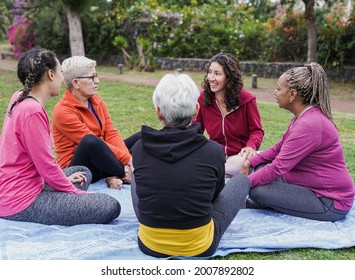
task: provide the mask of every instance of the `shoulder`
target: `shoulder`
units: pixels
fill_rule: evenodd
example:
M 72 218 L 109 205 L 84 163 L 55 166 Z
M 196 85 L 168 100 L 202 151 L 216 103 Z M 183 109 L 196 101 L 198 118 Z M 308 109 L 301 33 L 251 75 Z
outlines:
M 211 157 L 220 156 L 223 158 L 224 158 L 224 154 L 220 144 L 212 140 L 207 140 L 207 141 L 204 146 L 209 152 L 209 154 Z
M 45 122 L 49 122 L 48 116 L 45 110 L 36 100 L 30 99 L 25 99 L 17 105 L 17 108 L 15 108 L 16 112 L 14 110 L 14 117 L 15 115 L 17 120 L 21 120 L 23 122 L 31 121 L 32 122 L 35 120 L 40 120 Z
M 64 107 L 73 107 L 73 105 L 71 101 L 70 100 L 71 92 L 67 89 L 66 89 L 63 96 L 61 97 L 55 105 L 53 109 L 54 110 L 58 110 Z
M 19 109 L 27 113 L 27 114 L 40 113 L 44 113 L 45 111 L 43 107 L 41 106 L 39 102 L 33 99 L 27 98 L 26 98 L 18 104 Z
M 319 131 L 323 129 L 336 132 L 336 127 L 333 122 L 326 117 L 323 113 L 320 108 L 319 108 L 315 106 L 306 111 L 305 113 L 301 115 L 298 121 L 299 125 L 299 129 L 304 128 L 302 129 L 307 130 L 314 135 L 314 131 Z
M 11 98 L 10 101 L 11 104 L 16 101 L 18 97 L 19 97 L 22 91 L 23 90 L 19 90 L 13 93 Z
M 254 100 L 256 100 L 256 96 L 247 90 L 243 88 L 242 87 L 240 96 L 241 104 L 241 105 L 245 104 Z
M 74 104 L 71 103 L 65 95 L 55 104 L 55 105 L 53 108 L 53 118 L 57 118 L 55 117 L 59 115 L 62 116 L 71 113 L 76 110 Z
M 316 107 L 312 107 L 302 114 L 297 122 L 303 126 L 309 127 L 310 126 L 320 125 L 323 122 L 327 120 L 327 119 L 319 108 L 315 106 Z

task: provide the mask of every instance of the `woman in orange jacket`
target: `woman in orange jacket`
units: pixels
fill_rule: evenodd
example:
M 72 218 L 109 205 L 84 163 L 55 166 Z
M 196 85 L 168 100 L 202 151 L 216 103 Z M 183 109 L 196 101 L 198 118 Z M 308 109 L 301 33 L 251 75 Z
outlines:
M 52 127 L 55 149 L 59 165 L 63 168 L 75 165 L 83 165 L 89 168 L 93 176 L 93 183 L 105 177 L 108 185 L 112 188 L 121 188 L 123 181 L 130 181 L 133 168 L 132 163 L 132 159 L 129 149 L 140 138 L 140 134 L 135 134 L 124 141 L 120 132 L 116 129 L 110 116 L 106 105 L 100 96 L 97 94 L 98 86 L 100 82 L 96 72 L 96 61 L 90 59 L 83 56 L 73 56 L 63 61 L 62 66 L 62 71 L 66 88 L 64 95 L 55 106 L 53 112 L 53 127 Z

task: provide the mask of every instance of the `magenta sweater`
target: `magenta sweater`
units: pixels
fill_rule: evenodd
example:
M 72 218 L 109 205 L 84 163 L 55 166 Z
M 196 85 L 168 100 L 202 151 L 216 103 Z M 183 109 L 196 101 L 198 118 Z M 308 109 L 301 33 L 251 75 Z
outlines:
M 337 129 L 331 121 L 325 117 L 318 107 L 312 107 L 303 113 L 298 119 L 294 118 L 289 125 L 281 140 L 274 146 L 249 159 L 253 167 L 263 163 L 271 163 L 249 175 L 253 187 L 269 183 L 276 180 L 279 176 L 284 176 L 286 182 L 307 187 L 316 193 L 318 197 L 326 197 L 334 200 L 334 208 L 341 210 L 348 210 L 353 206 L 355 190 L 353 180 L 346 166 L 343 153 L 342 147 Z
M 220 144 L 226 156 L 238 154 L 243 147 L 250 147 L 257 151 L 261 144 L 264 134 L 264 132 L 262 128 L 261 119 L 258 109 L 255 96 L 245 89 L 241 89 L 241 102 L 237 109 L 230 111 L 224 118 L 215 99 L 209 107 L 203 104 L 204 95 L 203 91 L 200 95 L 198 101 L 200 105 L 200 110 L 196 122 L 200 122 L 202 134 L 206 130 L 210 139 L 215 141 Z
M 11 116 L 6 115 L 4 121 L 0 138 L 0 216 L 8 216 L 16 214 L 27 208 L 36 198 L 38 194 L 42 191 L 45 181 L 53 188 L 59 191 L 74 193 L 85 193 L 74 186 L 65 175 L 57 163 L 52 153 L 52 148 L 53 142 L 50 132 L 49 118 L 43 107 L 35 100 L 31 98 L 27 98 L 14 107 Z M 10 102 L 11 105 L 20 93 L 16 92 Z

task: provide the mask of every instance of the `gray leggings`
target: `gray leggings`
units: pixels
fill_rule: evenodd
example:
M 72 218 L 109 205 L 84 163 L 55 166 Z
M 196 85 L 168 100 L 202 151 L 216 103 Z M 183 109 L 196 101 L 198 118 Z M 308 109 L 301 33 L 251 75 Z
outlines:
M 322 221 L 329 221 L 334 222 L 344 218 L 349 211 L 345 211 L 334 209 L 334 200 L 324 197 L 317 197 L 315 193 L 306 187 L 287 183 L 281 178 L 280 179 L 269 184 L 258 186 L 251 189 L 249 196 L 258 206 L 259 208 L 270 209 L 286 214 L 299 217 Z
M 207 250 L 196 257 L 207 257 L 213 255 L 217 249 L 221 239 L 224 233 L 235 217 L 240 209 L 245 208 L 245 200 L 251 186 L 249 179 L 244 174 L 237 174 L 228 181 L 217 198 L 213 203 L 212 218 L 214 222 L 214 236 L 212 244 Z M 141 250 L 145 254 L 160 258 L 168 256 L 151 250 L 147 247 L 138 239 L 138 243 Z M 136 192 L 136 186 L 134 180 L 132 180 L 131 185 L 132 197 L 134 210 L 138 218 L 138 198 Z
M 59 225 L 70 226 L 80 224 L 104 224 L 109 222 L 118 217 L 121 211 L 120 203 L 112 197 L 106 194 L 96 193 L 78 194 L 74 194 L 56 191 L 46 184 L 45 187 L 32 204 L 24 210 L 14 215 L 0 218 L 11 220 L 37 223 L 49 225 Z M 79 171 L 85 172 L 88 180 L 81 188 L 79 184 L 75 184 L 77 188 L 79 188 L 86 191 L 91 181 L 91 173 L 85 166 L 73 166 L 63 170 L 67 176 Z

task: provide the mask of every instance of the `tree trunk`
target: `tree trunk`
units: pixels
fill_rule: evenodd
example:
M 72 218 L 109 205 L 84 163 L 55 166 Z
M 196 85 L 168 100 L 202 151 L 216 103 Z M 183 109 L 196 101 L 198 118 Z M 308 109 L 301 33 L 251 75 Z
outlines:
M 69 35 L 71 54 L 73 56 L 77 55 L 81 56 L 85 56 L 85 52 L 83 39 L 81 21 L 79 13 L 73 10 L 69 7 L 67 5 L 66 10 L 69 28 Z
M 307 63 L 314 62 L 318 61 L 317 60 L 317 33 L 315 19 L 314 13 L 314 9 L 315 1 L 313 0 L 303 0 L 303 1 L 305 5 L 305 16 L 307 23 Z

